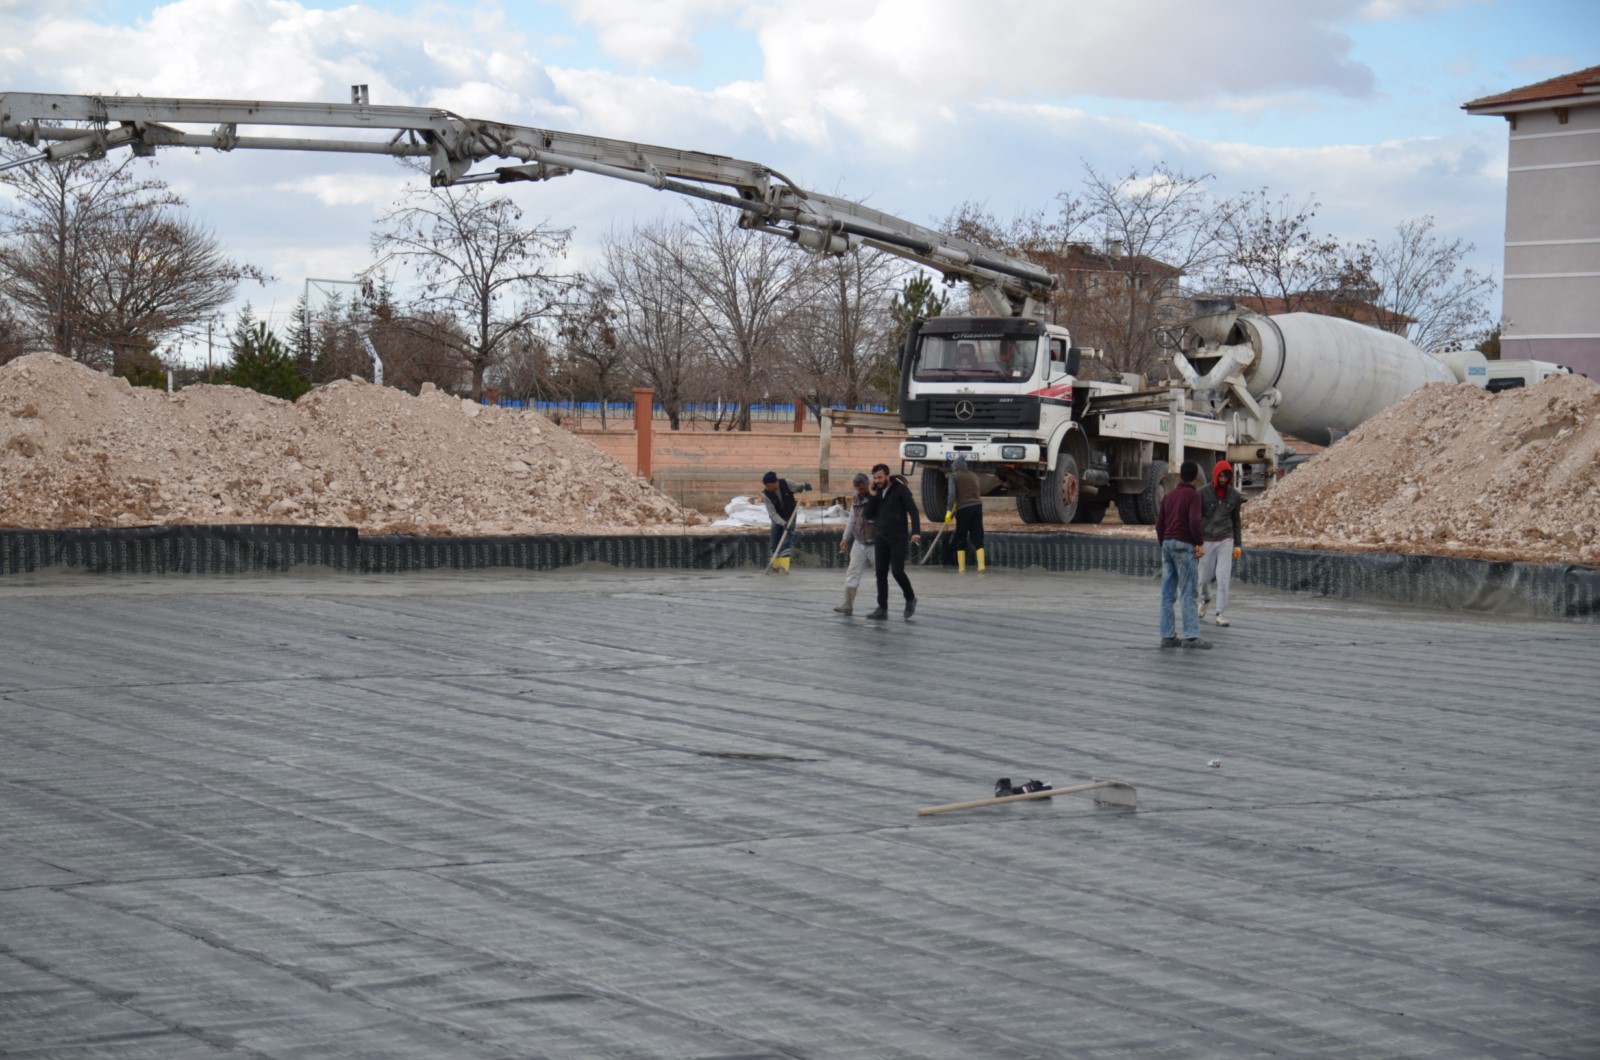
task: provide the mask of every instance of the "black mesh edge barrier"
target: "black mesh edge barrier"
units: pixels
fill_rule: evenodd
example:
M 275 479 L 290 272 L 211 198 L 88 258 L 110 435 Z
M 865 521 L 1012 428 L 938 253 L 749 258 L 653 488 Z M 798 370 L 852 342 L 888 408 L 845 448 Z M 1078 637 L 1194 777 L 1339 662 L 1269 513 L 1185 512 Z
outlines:
M 769 553 L 766 533 L 714 535 L 453 537 L 361 536 L 351 528 L 266 525 L 226 525 L 52 530 L 0 530 L 0 576 L 61 566 L 95 573 L 186 574 L 272 573 L 307 565 L 374 574 L 502 568 L 550 570 L 593 563 L 640 569 L 714 569 L 765 566 Z M 1292 592 L 1353 599 L 1374 599 L 1425 607 L 1600 622 L 1600 569 L 1569 565 L 1545 565 L 1391 553 L 1342 553 L 1284 549 L 1249 549 L 1234 570 L 1239 582 Z M 1057 571 L 1099 571 L 1149 578 L 1159 575 L 1159 553 L 1153 538 L 1139 539 L 1057 532 L 986 534 L 987 560 L 992 566 Z M 800 533 L 795 540 L 796 563 L 812 567 L 843 567 L 834 530 Z

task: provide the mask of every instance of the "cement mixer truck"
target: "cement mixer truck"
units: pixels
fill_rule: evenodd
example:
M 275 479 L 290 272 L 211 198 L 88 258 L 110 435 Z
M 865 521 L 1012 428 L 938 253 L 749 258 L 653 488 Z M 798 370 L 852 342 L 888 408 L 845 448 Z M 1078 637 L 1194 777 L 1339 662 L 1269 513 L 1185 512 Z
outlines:
M 1164 333 L 1163 344 L 1171 350 L 1173 366 L 1189 388 L 1189 408 L 1194 414 L 1222 423 L 1229 459 L 1247 465 L 1268 461 L 1268 476 L 1290 456 L 1284 433 L 1323 446 L 1430 382 L 1485 384 L 1484 356 L 1476 351 L 1459 350 L 1432 356 L 1399 335 L 1345 319 L 1304 312 L 1264 315 L 1241 310 L 1228 300 L 1196 300 L 1196 315 L 1183 327 Z M 1246 477 L 1243 487 L 1260 489 L 1267 483 Z
M 1230 438 L 1271 446 L 1276 453 L 1284 450 L 1280 431 L 1317 444 L 1329 444 L 1334 434 L 1354 427 L 1429 382 L 1462 382 L 1453 368 L 1398 335 L 1345 319 L 1302 312 L 1266 316 L 1238 310 L 1230 305 L 1209 305 L 1170 340 L 1175 366 L 1192 389 L 1195 409 L 1227 420 Z
M 1065 331 L 1038 322 L 940 318 L 919 322 L 910 335 L 902 367 L 901 411 L 909 433 L 901 458 L 929 472 L 959 454 L 981 475 L 991 493 L 1012 494 L 1024 522 L 1097 522 L 1112 503 L 1124 524 L 1151 524 L 1181 460 L 1195 460 L 1207 472 L 1222 457 L 1237 467 L 1236 481 L 1247 494 L 1266 490 L 1290 452 L 1281 432 L 1323 445 L 1429 382 L 1483 382 L 1475 351 L 1448 364 L 1394 334 L 1344 319 L 1308 313 L 1266 316 L 1239 310 L 1231 301 L 1196 301 L 1196 314 L 1187 324 L 1162 335 L 1181 383 L 1157 391 L 1079 378 L 1081 360 L 1095 352 L 1071 348 Z M 943 475 L 923 474 L 923 502 L 930 514 L 944 511 Z

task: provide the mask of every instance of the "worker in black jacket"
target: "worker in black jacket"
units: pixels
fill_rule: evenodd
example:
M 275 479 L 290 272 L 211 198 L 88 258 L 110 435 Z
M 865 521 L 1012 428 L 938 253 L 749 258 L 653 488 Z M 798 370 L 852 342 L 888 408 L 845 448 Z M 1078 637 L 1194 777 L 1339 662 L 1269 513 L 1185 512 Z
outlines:
M 882 621 L 887 618 L 888 579 L 891 572 L 905 597 L 905 618 L 911 618 L 916 608 L 916 596 L 904 570 L 908 544 L 921 542 L 920 520 L 916 502 L 903 477 L 892 476 L 887 465 L 878 463 L 872 470 L 872 490 L 864 514 L 874 525 L 875 568 L 877 591 L 877 609 L 865 617 Z M 907 519 L 911 531 L 907 535 Z

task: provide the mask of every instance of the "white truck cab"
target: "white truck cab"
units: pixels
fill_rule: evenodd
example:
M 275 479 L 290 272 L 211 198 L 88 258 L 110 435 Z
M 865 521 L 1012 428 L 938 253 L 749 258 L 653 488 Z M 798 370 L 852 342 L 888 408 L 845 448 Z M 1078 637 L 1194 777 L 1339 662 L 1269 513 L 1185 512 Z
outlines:
M 1122 494 L 1129 494 L 1124 520 L 1150 522 L 1135 515 L 1134 496 L 1158 489 L 1147 482 L 1153 467 L 1161 479 L 1169 421 L 1153 410 L 1133 409 L 1110 417 L 1089 414 L 1090 399 L 1132 393 L 1130 385 L 1080 379 L 1083 360 L 1099 353 L 1074 347 L 1068 329 L 1028 317 L 937 317 L 913 324 L 902 356 L 900 410 L 909 435 L 901 447 L 902 463 L 923 469 L 922 504 L 930 519 L 941 519 L 946 501 L 944 471 L 956 455 L 962 456 L 984 484 L 984 493 L 1014 496 L 1020 516 L 1029 523 L 1099 522 L 1113 501 L 1124 510 Z M 1226 449 L 1221 428 L 1194 422 L 1185 425 L 1185 440 L 1204 463 Z

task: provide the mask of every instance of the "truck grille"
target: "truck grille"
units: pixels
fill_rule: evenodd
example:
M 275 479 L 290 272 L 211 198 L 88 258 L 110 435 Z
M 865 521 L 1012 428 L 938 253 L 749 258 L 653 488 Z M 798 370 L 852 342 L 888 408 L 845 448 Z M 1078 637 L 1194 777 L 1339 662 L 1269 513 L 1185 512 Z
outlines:
M 1037 428 L 1040 414 L 1039 403 L 1035 398 L 1011 397 L 1000 398 L 976 396 L 967 398 L 929 398 L 928 426 L 945 427 L 968 430 L 992 428 Z

